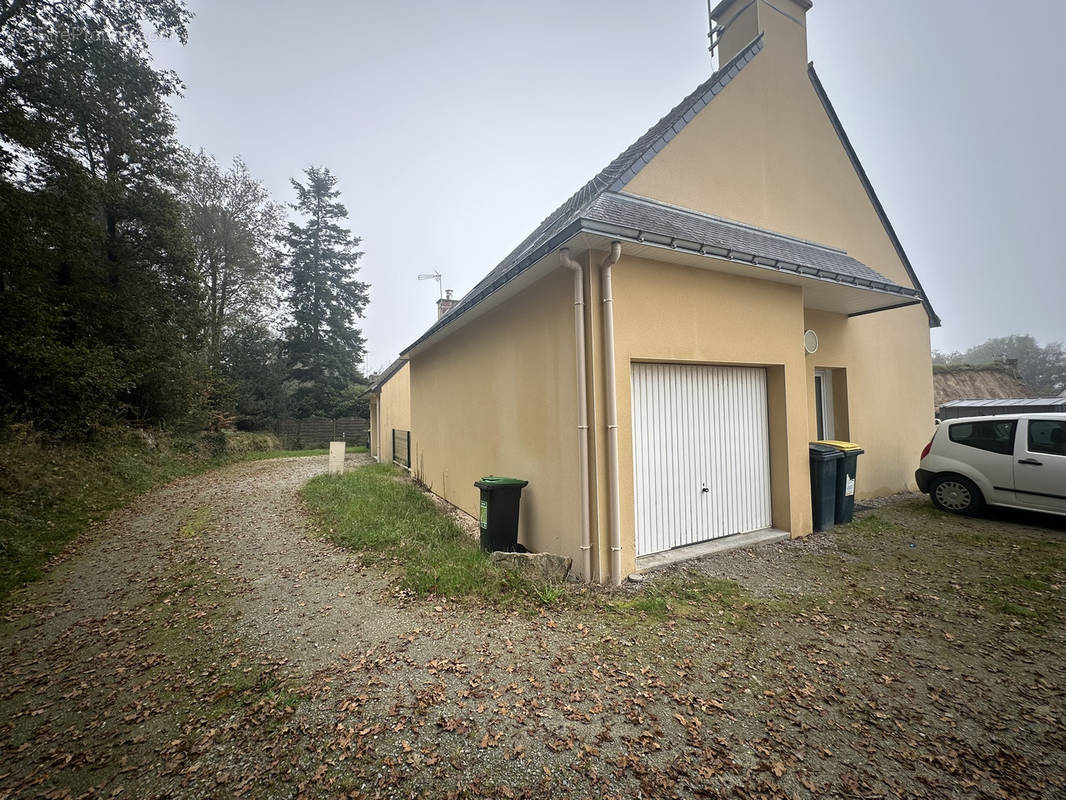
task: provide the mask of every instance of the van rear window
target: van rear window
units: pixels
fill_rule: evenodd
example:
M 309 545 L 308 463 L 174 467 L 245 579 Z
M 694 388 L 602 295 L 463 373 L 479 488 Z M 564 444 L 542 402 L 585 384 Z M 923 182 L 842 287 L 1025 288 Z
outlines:
M 952 424 L 949 428 L 949 437 L 952 442 L 996 453 L 1008 455 L 1013 454 L 1015 432 L 1017 425 L 1017 420 L 988 420 Z

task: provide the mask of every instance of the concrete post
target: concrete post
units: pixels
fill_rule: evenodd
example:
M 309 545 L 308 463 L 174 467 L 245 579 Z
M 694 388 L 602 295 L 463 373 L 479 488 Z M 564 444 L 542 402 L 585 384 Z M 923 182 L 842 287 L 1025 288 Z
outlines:
M 344 470 L 345 450 L 346 445 L 345 441 L 331 441 L 329 451 L 329 461 L 328 472 L 332 475 L 338 475 L 343 474 Z

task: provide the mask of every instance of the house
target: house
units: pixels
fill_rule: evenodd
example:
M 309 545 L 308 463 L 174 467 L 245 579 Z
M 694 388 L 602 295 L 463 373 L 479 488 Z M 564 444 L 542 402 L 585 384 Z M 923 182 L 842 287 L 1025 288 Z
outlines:
M 376 378 L 364 395 L 368 397 L 370 406 L 370 453 L 378 461 L 390 462 L 396 460 L 404 466 L 410 467 L 410 432 L 411 428 L 410 397 L 410 367 L 406 359 L 398 358 Z
M 1014 365 L 1002 363 L 977 365 L 962 364 L 954 365 L 933 365 L 934 407 L 938 409 L 945 403 L 963 400 L 983 400 L 1032 397 L 1034 393 L 1025 383 Z
M 397 359 L 378 376 L 363 395 L 368 397 L 370 408 L 370 453 L 377 460 L 387 462 L 394 461 L 409 469 L 411 465 L 411 425 L 410 372 L 408 360 L 402 357 Z M 437 316 L 439 320 L 459 303 L 453 298 L 451 289 L 437 301 Z
M 528 479 L 522 498 L 520 539 L 529 549 L 573 556 L 576 571 L 588 580 L 617 583 L 656 553 L 735 534 L 773 528 L 799 538 L 812 530 L 807 442 L 820 438 L 856 440 L 865 448 L 858 471 L 857 496 L 870 497 L 913 488 L 913 470 L 934 425 L 929 328 L 940 323 L 806 53 L 807 0 L 723 0 L 714 11 L 720 68 L 546 219 L 477 285 L 402 353 L 409 371 L 412 469 L 439 495 L 475 515 L 479 504 L 474 481 L 487 473 Z

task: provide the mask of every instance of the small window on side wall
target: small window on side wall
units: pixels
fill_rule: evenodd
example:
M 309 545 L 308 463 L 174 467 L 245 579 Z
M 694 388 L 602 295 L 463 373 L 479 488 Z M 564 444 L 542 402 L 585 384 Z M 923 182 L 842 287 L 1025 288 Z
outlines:
M 952 442 L 975 448 L 1010 456 L 1013 452 L 1015 431 L 1018 423 L 1014 420 L 1001 420 L 995 421 L 989 420 L 952 424 L 949 428 L 949 437 Z
M 818 440 L 832 440 L 836 438 L 832 370 L 825 368 L 816 368 L 815 373 L 815 395 L 816 431 Z

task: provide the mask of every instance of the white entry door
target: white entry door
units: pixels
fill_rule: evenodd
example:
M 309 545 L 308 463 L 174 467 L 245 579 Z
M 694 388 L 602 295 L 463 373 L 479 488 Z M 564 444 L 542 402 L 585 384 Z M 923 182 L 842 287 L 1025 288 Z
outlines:
M 636 549 L 638 556 L 734 534 L 771 527 L 769 444 L 765 368 L 633 363 L 632 368 L 632 397 L 635 493 Z

